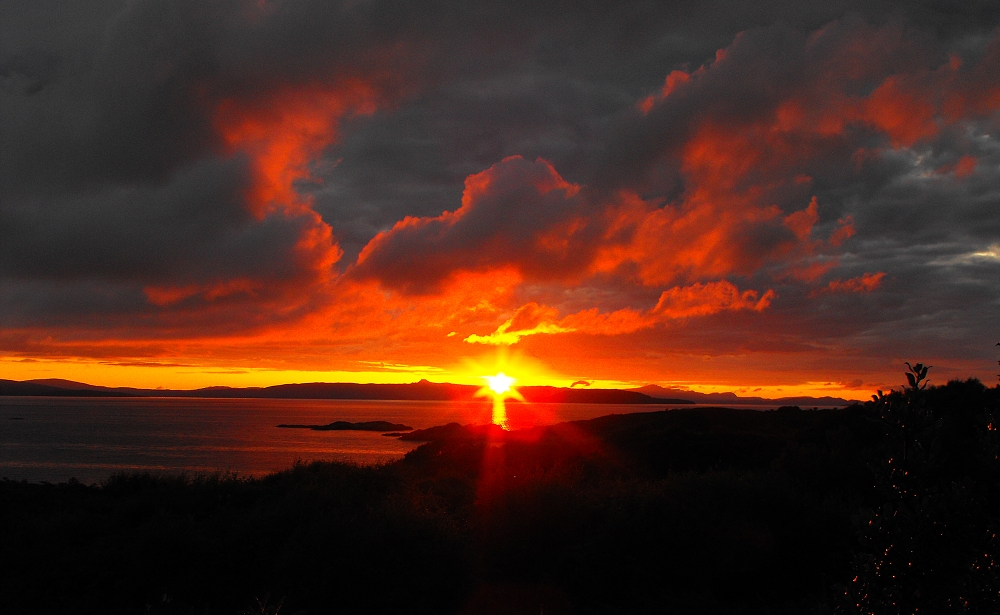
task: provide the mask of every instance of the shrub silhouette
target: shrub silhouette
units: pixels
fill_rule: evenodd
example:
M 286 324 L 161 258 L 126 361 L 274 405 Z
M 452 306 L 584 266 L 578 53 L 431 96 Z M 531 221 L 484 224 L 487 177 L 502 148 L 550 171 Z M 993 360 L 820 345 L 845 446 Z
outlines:
M 0 587 L 9 613 L 189 613 L 234 615 L 239 612 L 322 613 L 754 613 L 905 612 L 997 612 L 996 516 L 1000 478 L 999 391 L 972 380 L 923 387 L 927 375 L 911 371 L 916 381 L 904 391 L 882 394 L 870 403 L 837 410 L 760 412 L 723 409 L 692 409 L 610 416 L 502 436 L 485 429 L 450 428 L 395 463 L 370 468 L 337 463 L 300 464 L 268 477 L 116 475 L 101 485 L 0 483 Z
M 872 465 L 874 484 L 870 505 L 857 516 L 861 549 L 855 555 L 853 566 L 855 575 L 845 590 L 844 612 L 881 613 L 1000 613 L 1000 571 L 996 563 L 1000 497 L 998 486 L 997 390 L 989 390 L 976 380 L 952 381 L 945 386 L 926 388 L 927 366 L 908 365 L 908 386 L 902 391 L 876 395 L 865 408 L 884 431 L 879 460 Z

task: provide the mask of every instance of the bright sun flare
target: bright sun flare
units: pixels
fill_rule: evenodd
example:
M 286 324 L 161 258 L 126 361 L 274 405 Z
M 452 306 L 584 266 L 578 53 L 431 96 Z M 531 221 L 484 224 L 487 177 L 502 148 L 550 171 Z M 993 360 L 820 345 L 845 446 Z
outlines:
M 497 395 L 502 395 L 510 390 L 516 379 L 508 376 L 502 372 L 500 372 L 493 376 L 483 376 L 482 378 L 487 381 L 489 388 Z

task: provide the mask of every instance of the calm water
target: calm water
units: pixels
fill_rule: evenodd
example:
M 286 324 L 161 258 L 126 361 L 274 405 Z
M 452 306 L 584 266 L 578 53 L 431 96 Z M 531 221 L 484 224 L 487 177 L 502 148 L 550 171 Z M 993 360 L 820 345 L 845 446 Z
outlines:
M 85 483 L 99 482 L 120 471 L 146 471 L 169 474 L 231 471 L 243 475 L 260 475 L 288 468 L 297 460 L 344 460 L 367 464 L 396 460 L 418 445 L 382 436 L 380 432 L 320 431 L 275 428 L 280 423 L 323 424 L 339 420 L 353 421 L 384 420 L 422 428 L 453 422 L 482 424 L 491 421 L 492 401 L 456 402 L 312 400 L 0 397 L 0 476 L 17 480 L 63 482 L 73 477 Z M 659 411 L 663 406 L 596 404 L 514 404 L 507 404 L 508 425 L 513 429 L 620 413 Z

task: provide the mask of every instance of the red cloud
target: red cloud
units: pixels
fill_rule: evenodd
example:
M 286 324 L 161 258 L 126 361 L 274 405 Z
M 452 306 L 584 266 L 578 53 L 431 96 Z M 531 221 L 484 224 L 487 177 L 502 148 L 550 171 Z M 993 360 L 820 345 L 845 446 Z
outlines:
M 955 178 L 963 179 L 973 175 L 978 165 L 978 161 L 974 156 L 965 155 L 953 163 L 946 164 L 936 170 L 937 174 L 954 174 Z
M 851 171 L 850 151 L 858 158 L 877 156 L 886 149 L 907 148 L 934 140 L 953 124 L 988 116 L 1000 109 L 1000 88 L 995 77 L 1000 69 L 1000 35 L 994 38 L 982 60 L 967 69 L 956 56 L 944 61 L 899 26 L 872 27 L 856 18 L 835 21 L 807 37 L 779 29 L 745 32 L 713 62 L 689 73 L 672 72 L 662 92 L 646 99 L 641 106 L 646 115 L 641 121 L 655 131 L 636 140 L 636 159 L 625 154 L 624 164 L 646 169 L 647 182 L 663 174 L 659 169 L 673 160 L 689 186 L 710 192 L 713 198 L 741 199 L 761 207 L 776 202 L 785 209 L 800 177 L 808 180 L 817 173 L 842 173 Z M 622 142 L 615 150 L 627 150 L 629 143 Z
M 853 217 L 849 215 L 838 221 L 838 227 L 830 237 L 830 244 L 834 246 L 839 246 L 845 241 L 857 233 L 854 224 Z
M 387 286 L 413 292 L 436 290 L 456 271 L 480 271 L 511 266 L 530 279 L 548 280 L 574 276 L 584 269 L 594 253 L 601 231 L 588 203 L 580 196 L 580 187 L 566 182 L 546 160 L 531 162 L 515 156 L 467 178 L 461 208 L 436 217 L 424 218 L 407 217 L 388 231 L 379 234 L 362 250 L 352 274 L 360 278 L 376 278 Z
M 420 293 L 434 291 L 456 271 L 479 271 L 506 266 L 515 267 L 526 280 L 546 282 L 574 282 L 595 274 L 618 274 L 650 287 L 685 280 L 751 273 L 765 264 L 796 259 L 812 253 L 818 244 L 811 239 L 811 231 L 818 218 L 815 198 L 802 210 L 786 216 L 775 206 L 759 207 L 734 199 L 720 199 L 706 189 L 693 192 L 682 206 L 658 206 L 626 191 L 604 202 L 592 202 L 593 194 L 565 181 L 546 160 L 530 162 L 515 156 L 468 178 L 460 209 L 431 218 L 407 218 L 374 238 L 361 253 L 351 275 L 361 279 L 374 278 L 391 288 Z
M 807 36 L 768 32 L 746 33 L 697 71 L 671 71 L 660 92 L 641 100 L 636 132 L 616 146 L 624 152 L 619 164 L 645 170 L 643 179 L 628 171 L 612 191 L 567 183 L 550 163 L 511 157 L 467 179 L 461 208 L 431 218 L 407 218 L 374 238 L 362 252 L 351 273 L 359 279 L 376 279 L 387 287 L 410 293 L 435 292 L 453 273 L 513 266 L 527 282 L 574 284 L 606 275 L 650 287 L 768 273 L 778 279 L 813 282 L 837 265 L 837 247 L 856 233 L 851 217 L 823 223 L 824 206 L 812 193 L 815 174 L 856 175 L 860 151 L 877 158 L 885 149 L 910 147 L 937 137 L 946 125 L 961 120 L 957 110 L 985 112 L 1000 105 L 995 86 L 975 86 L 970 77 L 999 62 L 1000 52 L 992 51 L 974 69 L 966 70 L 956 61 L 938 62 L 897 26 L 875 28 L 855 19 L 845 19 Z M 664 177 L 681 187 L 671 199 L 645 195 L 671 191 L 655 184 Z M 955 167 L 956 176 L 967 176 L 974 167 L 968 159 Z
M 631 333 L 667 322 L 685 318 L 706 316 L 720 312 L 749 310 L 759 312 L 768 308 L 775 295 L 770 289 L 761 296 L 754 290 L 741 291 L 727 280 L 680 287 L 675 287 L 663 292 L 655 306 L 649 310 L 641 311 L 629 308 L 603 313 L 596 308 L 586 310 L 558 319 L 558 310 L 532 302 L 518 308 L 513 316 L 488 335 L 470 335 L 465 342 L 498 345 L 515 345 L 521 338 L 532 335 L 576 332 L 595 335 L 617 335 Z
M 245 157 L 248 162 L 249 181 L 244 194 L 244 205 L 258 224 L 273 224 L 276 220 L 296 235 L 285 239 L 275 259 L 286 263 L 276 272 L 244 272 L 231 278 L 200 279 L 197 271 L 187 273 L 189 280 L 149 285 L 142 289 L 149 301 L 160 309 L 183 309 L 189 319 L 193 310 L 209 311 L 212 304 L 245 301 L 276 314 L 297 312 L 308 304 L 311 297 L 333 281 L 333 266 L 342 255 L 331 228 L 312 207 L 311 197 L 301 195 L 295 188 L 295 182 L 313 179 L 309 166 L 327 145 L 336 140 L 340 122 L 346 116 L 371 113 L 384 102 L 376 89 L 363 79 L 351 78 L 335 84 L 280 88 L 270 94 L 251 99 L 227 98 L 216 104 L 213 116 L 216 130 L 227 155 Z
M 669 96 L 674 89 L 680 85 L 686 83 L 690 80 L 690 74 L 684 71 L 678 70 L 674 70 L 667 76 L 661 91 L 642 100 L 639 104 L 639 108 L 644 114 L 648 114 L 658 102 Z
M 832 281 L 825 287 L 812 293 L 813 296 L 823 293 L 868 293 L 873 291 L 879 287 L 886 274 L 885 272 L 879 272 L 877 273 L 866 273 L 861 276 L 845 280 L 836 280 Z
M 377 89 L 362 79 L 352 78 L 331 86 L 283 89 L 262 99 L 248 100 L 225 99 L 217 105 L 214 115 L 216 128 L 229 154 L 240 153 L 249 157 L 252 176 L 251 184 L 247 192 L 247 205 L 258 219 L 275 210 L 298 212 L 309 208 L 311 202 L 294 191 L 294 182 L 311 178 L 309 165 L 337 136 L 339 123 L 344 116 L 373 113 L 381 101 Z
M 160 307 L 172 305 L 198 295 L 203 295 L 206 300 L 211 301 L 237 294 L 253 295 L 260 290 L 261 283 L 244 278 L 239 278 L 220 283 L 201 285 L 191 285 L 180 287 L 156 286 L 149 286 L 144 289 L 145 294 L 152 303 Z
M 357 78 L 331 84 L 280 88 L 248 99 L 232 97 L 210 104 L 219 154 L 246 161 L 248 226 L 281 225 L 282 242 L 268 245 L 279 265 L 269 272 L 247 271 L 208 275 L 192 269 L 143 289 L 154 314 L 130 320 L 137 330 L 203 340 L 203 356 L 264 356 L 279 365 L 284 347 L 294 347 L 296 364 L 329 368 L 334 347 L 342 367 L 348 355 L 381 358 L 392 352 L 443 365 L 462 353 L 462 340 L 510 344 L 527 336 L 575 332 L 587 335 L 618 335 L 716 315 L 770 319 L 769 337 L 760 344 L 799 344 L 784 334 L 789 323 L 766 312 L 776 296 L 767 280 L 813 285 L 837 266 L 837 249 L 856 232 L 851 216 L 828 215 L 830 204 L 816 198 L 815 177 L 828 172 L 835 181 L 855 179 L 863 166 L 887 150 L 928 144 L 956 124 L 1000 109 L 1000 43 L 994 40 L 987 54 L 972 67 L 926 55 L 896 27 L 875 28 L 846 19 L 807 36 L 767 42 L 761 34 L 745 33 L 704 68 L 669 73 L 661 90 L 638 103 L 635 134 L 622 138 L 619 167 L 607 164 L 612 186 L 567 182 L 550 162 L 511 157 L 467 178 L 460 208 L 430 217 L 407 217 L 372 239 L 344 278 L 334 281 L 332 267 L 341 255 L 330 228 L 294 184 L 311 178 L 308 165 L 335 139 L 343 117 L 369 113 L 386 103 L 376 88 Z M 830 282 L 812 293 L 865 293 L 879 288 L 885 272 Z M 974 172 L 977 161 L 967 154 L 946 170 L 960 180 Z M 74 352 L 96 355 L 121 351 L 77 341 Z M 230 342 L 248 329 L 257 335 L 240 350 Z M 161 348 L 132 350 L 132 356 L 162 352 Z M 6 330 L 4 336 L 22 336 L 25 331 Z M 50 340 L 46 330 L 32 338 Z M 750 283 L 761 290 L 739 290 Z
M 705 284 L 697 284 L 683 288 L 675 287 L 663 293 L 652 312 L 666 318 L 677 318 L 708 315 L 725 310 L 745 310 L 762 311 L 768 307 L 775 296 L 774 292 L 769 290 L 762 297 L 758 298 L 758 292 L 751 290 L 740 292 L 738 288 L 729 282 L 723 281 Z

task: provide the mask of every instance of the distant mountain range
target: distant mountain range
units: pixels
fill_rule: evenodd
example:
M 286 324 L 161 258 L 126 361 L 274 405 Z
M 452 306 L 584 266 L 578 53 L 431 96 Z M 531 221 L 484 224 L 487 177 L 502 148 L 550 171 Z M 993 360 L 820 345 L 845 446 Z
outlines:
M 424 380 L 410 384 L 313 383 L 239 388 L 217 386 L 191 390 L 144 389 L 124 387 L 110 388 L 60 379 L 46 379 L 18 381 L 0 379 L 0 396 L 171 397 L 236 398 L 340 399 L 369 400 L 416 400 L 437 401 L 473 399 L 480 386 L 434 383 Z M 566 388 L 543 386 L 516 387 L 526 401 L 536 403 L 688 404 L 734 405 L 732 404 L 825 407 L 850 405 L 853 401 L 832 397 L 789 397 L 774 399 L 755 397 L 740 397 L 732 393 L 716 393 L 706 394 L 655 385 L 647 385 L 633 390 Z
M 760 397 L 741 397 L 732 392 L 718 393 L 699 393 L 683 389 L 662 387 L 658 385 L 648 385 L 630 390 L 656 398 L 679 397 L 698 404 L 711 404 L 726 405 L 730 404 L 751 405 L 779 405 L 813 407 L 832 407 L 849 405 L 856 402 L 837 397 L 826 396 L 817 398 L 805 396 L 785 397 L 772 399 Z

